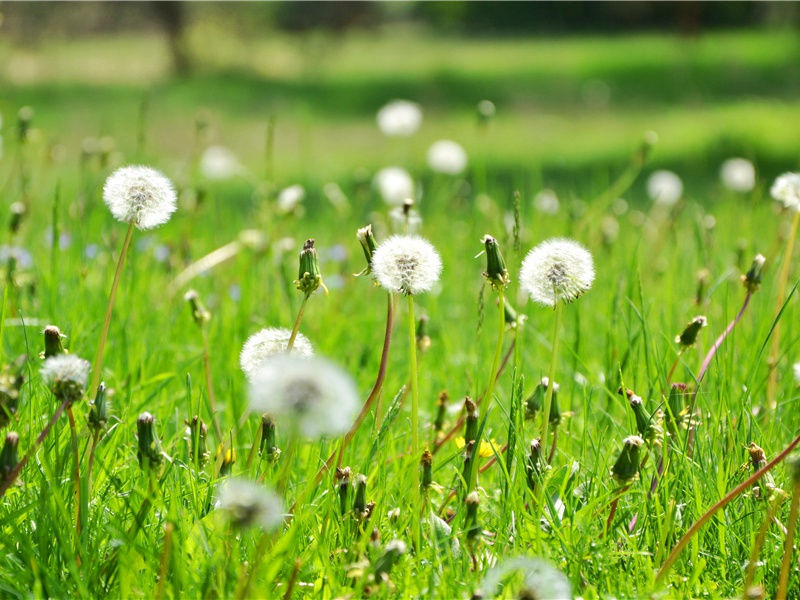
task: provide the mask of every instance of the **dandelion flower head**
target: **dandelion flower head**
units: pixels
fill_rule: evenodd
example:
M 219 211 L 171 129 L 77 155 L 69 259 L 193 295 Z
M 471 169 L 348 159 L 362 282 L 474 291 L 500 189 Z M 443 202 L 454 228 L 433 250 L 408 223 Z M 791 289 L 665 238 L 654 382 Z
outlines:
M 159 171 L 145 166 L 126 166 L 116 170 L 106 180 L 103 191 L 103 197 L 113 216 L 120 221 L 133 224 L 138 228 L 144 230 L 154 228 L 167 222 L 176 208 L 177 199 L 175 190 L 170 180 Z
M 240 355 L 240 367 L 250 381 L 258 370 L 268 359 L 278 354 L 285 353 L 291 334 L 290 330 L 282 328 L 265 328 L 251 335 L 243 345 Z M 298 332 L 294 342 L 291 353 L 300 356 L 309 357 L 313 355 L 313 348 L 307 337 Z
M 306 437 L 313 438 L 323 435 L 337 435 L 345 432 L 351 425 L 359 406 L 357 389 L 351 377 L 337 366 L 325 359 L 317 357 L 304 357 L 291 354 L 278 354 L 267 360 L 250 377 L 250 411 L 260 414 L 269 413 L 278 421 L 290 424 Z
M 665 170 L 660 170 L 651 174 L 647 181 L 647 192 L 652 201 L 657 205 L 666 206 L 672 206 L 677 203 L 683 193 L 683 185 L 682 181 L 678 175 L 671 171 Z
M 404 200 L 414 197 L 414 182 L 411 176 L 405 169 L 395 166 L 391 166 L 382 169 L 375 175 L 373 183 L 385 203 L 391 205 L 398 205 L 402 204 Z
M 755 168 L 752 162 L 743 158 L 732 158 L 725 161 L 720 168 L 720 177 L 724 186 L 734 192 L 745 193 L 750 191 L 754 188 L 756 179 L 756 173 Z
M 252 481 L 240 478 L 231 478 L 224 481 L 220 486 L 216 507 L 228 513 L 234 525 L 239 527 L 256 526 L 264 530 L 271 530 L 277 527 L 283 520 L 283 508 L 282 501 L 277 495 Z
M 777 178 L 773 184 L 770 191 L 773 198 L 782 203 L 785 208 L 791 209 L 800 212 L 800 173 L 784 173 Z
M 392 137 L 407 137 L 412 135 L 419 129 L 422 119 L 422 112 L 418 104 L 405 100 L 396 100 L 388 103 L 379 110 L 376 117 L 377 123 L 379 128 L 384 135 Z
M 424 238 L 414 235 L 394 235 L 382 242 L 376 249 L 372 258 L 372 270 L 379 283 L 389 291 L 412 295 L 430 290 L 438 280 L 442 269 L 442 264 L 439 255 L 433 246 Z
M 243 169 L 237 157 L 230 149 L 223 146 L 215 145 L 207 148 L 201 157 L 199 165 L 200 170 L 204 177 L 210 180 L 219 181 L 229 179 L 242 173 Z
M 429 149 L 427 156 L 428 164 L 433 171 L 450 175 L 457 175 L 463 172 L 467 165 L 468 160 L 466 152 L 462 146 L 455 142 L 450 140 L 440 140 L 433 143 Z
M 89 362 L 74 355 L 68 354 L 59 354 L 45 359 L 40 371 L 42 378 L 52 392 L 59 400 L 73 402 L 79 400 L 85 391 L 91 366 Z
M 559 301 L 572 302 L 591 288 L 595 275 L 592 256 L 582 245 L 570 239 L 554 238 L 541 243 L 530 251 L 523 261 L 520 276 L 521 285 L 534 301 L 552 307 Z

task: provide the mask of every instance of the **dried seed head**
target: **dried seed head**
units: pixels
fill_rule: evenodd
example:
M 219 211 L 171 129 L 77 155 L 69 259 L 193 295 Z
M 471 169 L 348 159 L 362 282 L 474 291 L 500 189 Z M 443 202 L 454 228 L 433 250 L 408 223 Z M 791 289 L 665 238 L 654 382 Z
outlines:
M 60 354 L 46 358 L 39 372 L 55 397 L 61 402 L 73 403 L 79 400 L 84 394 L 91 366 L 89 362 L 74 355 Z
M 255 483 L 248 480 L 237 478 L 231 478 L 224 481 L 220 486 L 216 507 L 228 513 L 233 525 L 237 527 L 255 526 L 267 531 L 274 529 L 283 521 L 283 507 L 281 499 L 274 493 Z
M 572 302 L 591 288 L 595 275 L 592 256 L 583 246 L 573 240 L 554 238 L 541 243 L 530 251 L 523 261 L 520 276 L 520 282 L 522 287 L 534 301 L 544 305 L 553 306 L 558 302 Z
M 372 258 L 372 271 L 379 282 L 387 291 L 409 295 L 415 295 L 423 292 L 430 291 L 439 278 L 442 268 L 441 260 L 435 248 L 426 240 L 420 237 L 411 235 L 396 235 L 387 239 L 376 248 Z
M 255 373 L 272 357 L 285 353 L 291 334 L 291 330 L 280 328 L 265 328 L 250 336 L 243 345 L 240 355 L 240 365 L 248 380 L 252 380 Z M 313 348 L 307 337 L 298 331 L 290 354 L 310 358 L 313 354 Z
M 145 230 L 159 226 L 167 222 L 175 211 L 177 206 L 177 197 L 172 182 L 159 171 L 146 166 L 127 166 L 116 170 L 106 180 L 103 191 L 104 199 L 112 214 L 117 220 L 128 223 L 132 223 L 139 229 Z

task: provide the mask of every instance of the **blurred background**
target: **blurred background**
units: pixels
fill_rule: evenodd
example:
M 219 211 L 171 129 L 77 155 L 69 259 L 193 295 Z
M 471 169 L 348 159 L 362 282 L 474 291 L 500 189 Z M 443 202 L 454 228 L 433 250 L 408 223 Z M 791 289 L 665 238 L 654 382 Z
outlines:
M 199 144 L 229 147 L 241 162 L 260 173 L 265 169 L 282 183 L 354 177 L 393 162 L 411 169 L 424 167 L 426 150 L 436 138 L 454 139 L 493 176 L 517 181 L 536 173 L 536 185 L 553 180 L 571 181 L 574 173 L 600 173 L 625 164 L 648 129 L 660 136 L 652 161 L 691 176 L 691 172 L 715 172 L 724 158 L 743 155 L 768 173 L 797 166 L 800 128 L 800 4 L 775 2 L 631 2 L 507 3 L 503 2 L 217 3 L 0 3 L 0 105 L 6 136 L 21 105 L 34 107 L 37 125 L 54 150 L 54 159 L 74 155 L 89 136 L 109 139 L 127 159 L 159 158 L 189 163 Z M 374 121 L 377 109 L 398 97 L 420 104 L 424 122 L 413 136 L 400 140 L 382 137 Z M 476 106 L 489 99 L 496 109 L 490 119 L 480 120 Z M 265 146 L 275 148 L 270 164 L 265 167 Z

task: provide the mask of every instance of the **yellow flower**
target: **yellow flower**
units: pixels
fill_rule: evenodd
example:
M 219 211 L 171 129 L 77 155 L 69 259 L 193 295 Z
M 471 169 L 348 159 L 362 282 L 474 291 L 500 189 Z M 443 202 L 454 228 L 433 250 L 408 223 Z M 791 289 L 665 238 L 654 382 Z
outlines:
M 495 453 L 499 455 L 502 450 L 500 445 L 493 439 L 487 441 L 482 439 L 479 447 L 478 456 L 482 458 L 494 457 Z M 464 448 L 465 444 L 465 439 L 462 437 L 456 437 L 454 441 L 457 447 L 460 449 Z

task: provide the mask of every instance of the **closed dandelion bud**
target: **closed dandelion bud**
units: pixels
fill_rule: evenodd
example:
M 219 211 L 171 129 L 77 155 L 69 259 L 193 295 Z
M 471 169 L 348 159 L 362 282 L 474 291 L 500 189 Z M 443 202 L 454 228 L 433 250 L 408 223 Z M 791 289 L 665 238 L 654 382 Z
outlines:
M 696 342 L 699 331 L 708 324 L 705 316 L 696 316 L 691 320 L 680 334 L 675 338 L 675 342 L 679 344 L 683 348 L 687 348 L 693 346 Z
M 644 133 L 642 139 L 636 154 L 636 161 L 639 166 L 643 165 L 647 160 L 652 150 L 658 142 L 658 135 L 655 131 L 649 130 Z
M 761 285 L 763 268 L 766 260 L 764 256 L 758 253 L 753 260 L 751 267 L 742 277 L 742 281 L 746 289 L 751 293 L 756 291 Z
M 377 246 L 376 240 L 373 233 L 371 224 L 369 224 L 357 230 L 357 237 L 361 245 L 366 261 L 367 265 L 363 271 L 358 275 L 366 275 L 371 273 L 371 268 L 372 256 Z
M 350 493 L 351 469 L 348 467 L 341 468 L 337 467 L 335 477 L 337 491 L 339 498 L 340 508 L 341 514 L 346 514 L 348 510 Z
M 429 318 L 424 315 L 419 318 L 417 325 L 416 332 L 417 348 L 422 353 L 426 352 L 431 347 L 431 340 L 428 334 L 428 326 Z
M 501 289 L 506 287 L 510 281 L 509 274 L 503 257 L 496 239 L 487 234 L 481 241 L 484 244 L 487 262 L 487 268 L 484 275 L 491 285 L 497 289 Z
M 25 205 L 21 202 L 13 202 L 9 208 L 10 214 L 9 229 L 12 234 L 16 234 L 19 230 L 21 224 L 27 210 Z
M 644 444 L 644 440 L 639 436 L 634 435 L 628 437 L 623 440 L 623 447 L 617 459 L 612 468 L 612 473 L 615 479 L 623 483 L 627 482 L 634 478 L 638 472 L 640 460 L 640 452 L 641 448 Z
M 230 473 L 233 465 L 236 461 L 236 451 L 232 448 L 224 448 L 222 444 L 219 444 L 217 448 L 216 457 L 216 461 L 220 464 L 219 471 L 219 476 L 224 476 Z
M 751 442 L 748 448 L 748 453 L 751 465 L 754 472 L 758 471 L 767 464 L 766 456 L 763 449 L 753 442 Z M 776 488 L 772 472 L 768 472 L 753 485 L 753 494 L 755 498 L 762 498 L 761 485 L 763 481 L 763 486 L 769 493 Z
M 433 454 L 427 447 L 422 454 L 421 463 L 422 470 L 421 487 L 424 489 L 428 488 L 432 483 L 432 470 Z
M 280 450 L 276 444 L 276 426 L 272 417 L 267 414 L 263 414 L 261 422 L 261 439 L 259 452 L 261 456 L 272 462 L 276 461 L 280 455 Z
M 34 115 L 34 111 L 32 107 L 28 106 L 22 106 L 17 113 L 17 133 L 19 142 L 23 143 L 27 140 L 29 132 Z
M 526 466 L 527 481 L 530 489 L 534 490 L 537 481 L 541 473 L 542 467 L 542 452 L 541 443 L 539 438 L 536 438 L 531 441 Z
M 434 429 L 437 435 L 442 431 L 446 414 L 447 404 L 449 397 L 446 391 L 442 391 L 437 400 L 437 411 L 434 423 Z
M 469 541 L 473 541 L 477 537 L 480 532 L 480 526 L 478 522 L 478 511 L 480 500 L 478 493 L 476 491 L 472 491 L 465 498 L 466 511 L 465 528 L 466 536 Z
M 387 580 L 389 573 L 402 555 L 406 553 L 407 549 L 406 544 L 399 539 L 395 539 L 387 544 L 382 555 L 375 561 L 374 568 L 374 573 L 376 580 L 382 582 Z
M 12 431 L 7 434 L 5 440 L 0 456 L 0 483 L 6 480 L 10 473 L 16 468 L 19 461 L 18 456 L 18 449 L 19 437 L 17 433 Z
M 148 412 L 141 413 L 137 420 L 138 447 L 137 452 L 137 457 L 141 468 L 145 471 L 158 468 L 163 459 L 160 442 L 156 434 L 154 416 Z
M 205 464 L 210 455 L 207 446 L 207 439 L 208 427 L 199 416 L 195 415 L 187 424 L 189 432 L 189 446 L 191 459 L 196 461 L 201 466 Z
M 361 519 L 365 517 L 367 509 L 366 496 L 367 477 L 361 473 L 355 476 L 355 493 L 353 505 L 353 511 L 357 519 Z
M 105 384 L 101 382 L 97 389 L 95 398 L 90 405 L 87 419 L 89 428 L 96 434 L 104 430 L 106 427 L 108 419 L 108 402 L 106 397 L 107 393 Z
M 628 400 L 635 417 L 637 430 L 642 437 L 647 440 L 651 440 L 655 438 L 657 432 L 651 416 L 648 413 L 644 406 L 642 398 L 633 393 L 632 390 L 627 390 L 627 394 Z
M 673 383 L 671 385 L 669 397 L 668 396 L 669 421 L 673 423 L 681 421 L 685 408 L 685 397 L 687 393 L 687 388 L 686 384 L 680 383 Z
M 527 317 L 518 313 L 510 303 L 507 297 L 504 302 L 504 312 L 506 325 L 513 329 L 515 329 L 525 321 Z
M 471 398 L 467 397 L 464 402 L 464 406 L 466 414 L 465 425 L 465 446 L 472 442 L 474 442 L 477 436 L 478 422 L 478 418 L 477 407 L 475 403 Z
M 43 330 L 45 348 L 44 353 L 44 358 L 48 358 L 54 356 L 65 353 L 62 342 L 65 336 L 60 331 L 58 327 L 54 325 L 49 325 Z
M 698 305 L 702 303 L 712 275 L 708 269 L 703 268 L 697 272 L 697 284 L 695 302 Z
M 19 392 L 24 381 L 23 371 L 16 371 L 8 369 L 0 372 L 0 429 L 8 424 L 17 410 L 19 398 Z M 20 361 L 18 359 L 16 367 L 20 367 Z M 21 357 L 24 361 L 26 357 Z
M 526 401 L 526 418 L 533 420 L 536 414 L 543 406 L 549 382 L 548 377 L 543 377 L 532 393 Z M 561 417 L 560 408 L 557 401 L 560 385 L 554 381 L 549 422 L 551 424 L 556 424 L 560 423 Z
M 316 252 L 314 239 L 307 239 L 299 256 L 299 262 L 298 279 L 294 282 L 298 290 L 309 296 L 321 286 L 327 293 L 327 288 L 325 288 L 319 268 L 317 252 Z
M 192 289 L 186 292 L 184 299 L 189 305 L 193 319 L 197 325 L 201 327 L 210 320 L 211 316 L 210 314 L 203 304 L 197 291 Z

